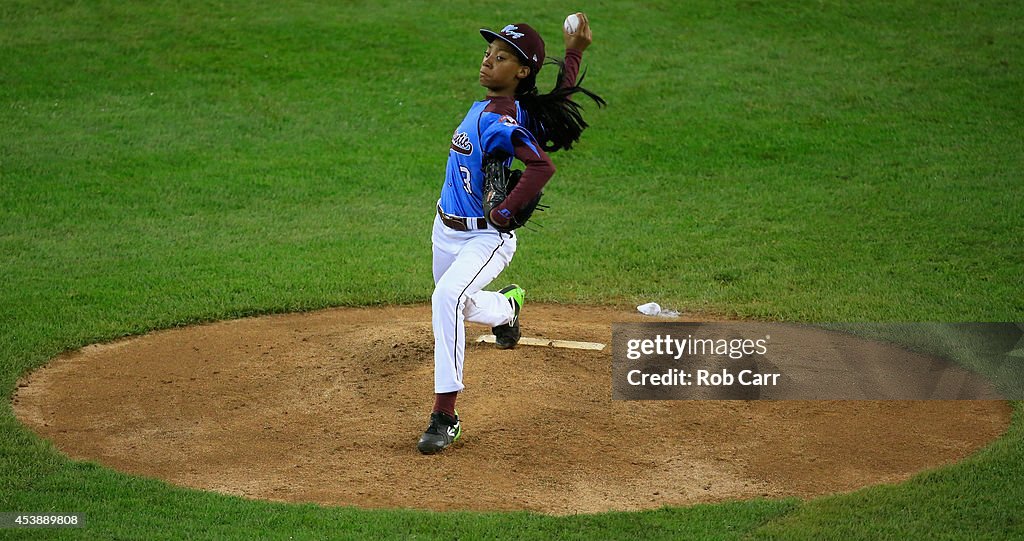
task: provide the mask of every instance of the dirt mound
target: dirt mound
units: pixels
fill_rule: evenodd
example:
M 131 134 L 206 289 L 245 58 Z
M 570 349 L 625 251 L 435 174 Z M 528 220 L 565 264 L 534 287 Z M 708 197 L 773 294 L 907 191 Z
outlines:
M 914 472 L 961 460 L 1001 434 L 1009 424 L 1010 406 L 1002 401 L 778 401 L 693 401 L 631 402 L 610 400 L 610 347 L 601 352 L 529 347 L 504 352 L 475 342 L 467 347 L 466 390 L 458 399 L 465 433 L 458 447 L 436 456 L 422 456 L 414 449 L 432 406 L 432 341 L 429 306 L 347 309 L 247 319 L 165 331 L 110 344 L 91 346 L 56 359 L 21 382 L 13 404 L 20 420 L 72 458 L 99 462 L 115 469 L 197 488 L 255 498 L 364 507 L 535 511 L 559 514 L 639 509 L 763 496 L 814 496 L 907 479 Z M 641 320 L 631 310 L 530 304 L 523 320 L 524 335 L 610 343 L 612 322 Z M 470 338 L 490 331 L 470 325 Z

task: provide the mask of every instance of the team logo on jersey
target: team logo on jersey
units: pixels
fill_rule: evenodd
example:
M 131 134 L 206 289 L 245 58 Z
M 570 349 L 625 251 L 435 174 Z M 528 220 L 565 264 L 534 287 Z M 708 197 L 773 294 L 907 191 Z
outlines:
M 507 126 L 518 126 L 518 123 L 514 117 L 507 115 L 503 115 L 498 121 L 502 123 Z
M 473 151 L 473 145 L 467 133 L 458 131 L 453 134 L 451 145 L 451 149 L 463 155 L 471 155 Z
M 513 39 L 517 39 L 522 38 L 525 34 L 517 32 L 518 27 L 510 24 L 505 27 L 501 30 L 501 33 L 505 34 L 513 38 Z

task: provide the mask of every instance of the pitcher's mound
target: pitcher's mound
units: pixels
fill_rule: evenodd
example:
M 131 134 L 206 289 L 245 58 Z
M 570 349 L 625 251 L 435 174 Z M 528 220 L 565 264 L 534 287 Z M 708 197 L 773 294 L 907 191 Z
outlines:
M 600 351 L 522 347 L 501 352 L 489 344 L 469 343 L 465 371 L 466 391 L 458 397 L 464 435 L 458 445 L 437 456 L 421 456 L 414 447 L 426 425 L 433 400 L 433 349 L 429 306 L 329 310 L 315 313 L 254 318 L 159 332 L 111 344 L 97 345 L 59 357 L 21 382 L 14 403 L 19 419 L 71 457 L 186 486 L 255 498 L 365 507 L 535 511 L 560 514 L 639 509 L 754 497 L 814 496 L 903 480 L 918 471 L 961 460 L 1002 433 L 1009 424 L 1010 406 L 1002 401 L 837 402 L 701 401 L 651 402 L 611 401 L 610 348 Z M 611 322 L 643 320 L 631 310 L 533 304 L 524 313 L 524 335 L 611 344 Z M 469 326 L 470 338 L 489 331 L 484 327 Z

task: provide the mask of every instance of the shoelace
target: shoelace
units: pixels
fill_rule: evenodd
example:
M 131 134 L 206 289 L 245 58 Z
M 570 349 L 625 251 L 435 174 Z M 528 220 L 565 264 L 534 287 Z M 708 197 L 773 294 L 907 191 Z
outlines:
M 426 432 L 433 434 L 437 434 L 442 435 L 447 433 L 446 427 L 455 425 L 448 425 L 444 423 L 440 415 L 431 415 L 430 424 L 427 429 Z

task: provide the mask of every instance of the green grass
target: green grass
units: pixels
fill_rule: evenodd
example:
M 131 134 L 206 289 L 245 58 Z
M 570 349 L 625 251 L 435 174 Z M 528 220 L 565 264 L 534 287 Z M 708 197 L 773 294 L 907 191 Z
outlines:
M 10 397 L 18 377 L 63 350 L 148 330 L 243 315 L 347 305 L 426 302 L 431 292 L 429 228 L 452 129 L 481 92 L 474 79 L 483 44 L 475 28 L 526 19 L 548 36 L 549 54 L 561 54 L 555 31 L 570 8 L 536 2 L 476 3 L 456 9 L 424 2 L 125 3 L 6 1 L 0 8 L 0 396 Z M 609 100 L 607 110 L 587 109 L 592 126 L 574 152 L 554 156 L 559 172 L 548 189 L 542 230 L 524 234 L 515 262 L 503 277 L 525 285 L 534 300 L 623 304 L 654 299 L 672 308 L 790 321 L 1024 321 L 1024 101 L 1024 9 L 1017 2 L 747 2 L 595 2 L 586 6 L 597 39 L 586 55 L 588 86 Z M 335 509 L 262 503 L 188 491 L 67 460 L 19 425 L 7 404 L 0 408 L 0 510 L 85 511 L 89 529 L 49 534 L 101 538 L 320 537 L 835 538 L 1021 538 L 1024 451 L 1020 405 L 1010 433 L 967 463 L 919 476 L 909 483 L 813 501 L 760 501 L 581 517 Z

